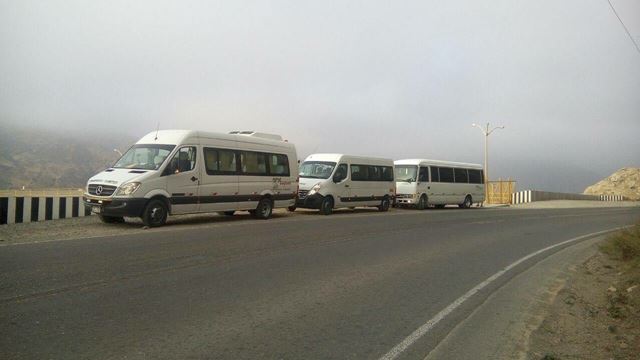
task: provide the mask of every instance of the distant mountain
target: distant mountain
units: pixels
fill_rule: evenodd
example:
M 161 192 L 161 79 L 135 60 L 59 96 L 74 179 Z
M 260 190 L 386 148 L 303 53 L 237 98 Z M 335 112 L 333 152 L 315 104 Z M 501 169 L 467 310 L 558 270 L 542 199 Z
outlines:
M 75 135 L 70 133 L 59 133 L 48 130 L 40 130 L 10 126 L 0 124 L 0 189 L 16 189 L 25 186 L 29 188 L 52 188 L 81 187 L 85 185 L 88 178 L 113 164 L 118 157 L 114 147 L 124 152 L 135 140 L 134 138 L 98 133 L 88 133 Z
M 585 189 L 584 194 L 604 195 L 621 195 L 633 200 L 640 200 L 640 168 L 622 168 L 603 180 Z

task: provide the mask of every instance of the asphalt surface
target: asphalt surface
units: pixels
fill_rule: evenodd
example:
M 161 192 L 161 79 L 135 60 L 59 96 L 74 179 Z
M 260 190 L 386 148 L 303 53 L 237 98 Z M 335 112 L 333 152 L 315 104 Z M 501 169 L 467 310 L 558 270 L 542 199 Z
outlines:
M 308 214 L 265 221 L 232 221 L 198 226 L 105 237 L 0 246 L 0 359 L 142 358 L 197 359 L 378 359 L 415 330 L 470 289 L 513 262 L 533 252 L 577 236 L 634 223 L 640 219 L 640 208 L 543 210 L 483 209 L 456 210 L 396 211 L 385 214 L 365 210 L 324 216 Z M 549 255 L 544 254 L 526 261 L 468 300 L 399 356 L 423 359 L 453 329 L 508 280 Z

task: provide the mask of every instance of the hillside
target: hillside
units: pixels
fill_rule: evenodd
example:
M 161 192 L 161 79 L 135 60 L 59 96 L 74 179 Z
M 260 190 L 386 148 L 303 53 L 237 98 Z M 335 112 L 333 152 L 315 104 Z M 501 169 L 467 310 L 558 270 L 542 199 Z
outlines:
M 605 179 L 593 185 L 586 188 L 584 192 L 586 194 L 601 195 L 621 195 L 633 200 L 640 200 L 640 168 L 622 168 Z
M 39 130 L 0 125 L 0 189 L 20 188 L 24 185 L 28 188 L 41 188 L 82 187 L 89 177 L 111 165 L 119 155 L 113 151 L 114 147 L 124 151 L 135 139 L 112 135 L 108 136 L 101 134 L 94 138 L 88 136 L 58 133 L 47 130 Z

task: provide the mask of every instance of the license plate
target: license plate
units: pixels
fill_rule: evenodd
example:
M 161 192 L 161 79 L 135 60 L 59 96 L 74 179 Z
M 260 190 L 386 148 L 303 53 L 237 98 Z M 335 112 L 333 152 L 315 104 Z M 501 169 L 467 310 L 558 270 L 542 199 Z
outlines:
M 101 214 L 101 207 L 99 206 L 93 206 L 92 208 L 92 212 L 95 213 L 99 214 L 100 212 Z

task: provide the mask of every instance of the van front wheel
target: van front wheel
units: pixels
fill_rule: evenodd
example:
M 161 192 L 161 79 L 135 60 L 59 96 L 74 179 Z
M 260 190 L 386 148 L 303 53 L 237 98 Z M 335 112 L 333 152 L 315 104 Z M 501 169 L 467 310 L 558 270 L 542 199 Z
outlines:
M 262 198 L 259 202 L 254 214 L 255 217 L 259 219 L 268 219 L 272 214 L 273 209 L 273 205 L 272 201 L 268 198 Z
M 164 225 L 166 222 L 168 214 L 167 208 L 164 202 L 158 199 L 150 200 L 145 208 L 141 217 L 144 224 L 149 227 L 156 227 Z
M 327 196 L 328 197 L 324 197 L 321 203 L 320 209 L 320 213 L 324 215 L 329 215 L 332 213 L 334 204 L 333 200 L 331 197 Z

